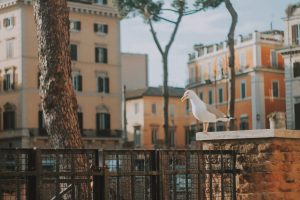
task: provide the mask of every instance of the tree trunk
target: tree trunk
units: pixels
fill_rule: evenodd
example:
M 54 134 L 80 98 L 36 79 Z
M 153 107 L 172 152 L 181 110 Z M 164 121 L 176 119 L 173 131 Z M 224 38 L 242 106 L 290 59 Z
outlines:
M 171 144 L 171 139 L 169 129 L 169 112 L 168 108 L 169 102 L 169 98 L 168 81 L 168 56 L 169 55 L 165 54 L 163 56 L 163 102 L 164 108 L 163 106 L 164 114 L 164 121 L 163 126 L 164 124 L 165 140 L 165 145 L 168 147 L 166 148 L 170 148 Z
M 225 0 L 225 3 L 226 7 L 230 14 L 232 18 L 232 20 L 230 28 L 228 35 L 229 56 L 229 67 L 230 75 L 229 92 L 230 90 L 229 103 L 228 112 L 230 117 L 234 117 L 235 107 L 235 58 L 234 39 L 234 34 L 237 22 L 238 16 L 230 1 L 231 0 Z M 229 130 L 234 130 L 234 120 L 230 120 Z
M 40 87 L 39 89 L 43 114 L 45 121 L 46 129 L 49 135 L 50 141 L 53 148 L 85 148 L 81 138 L 77 115 L 77 100 L 72 86 L 71 77 L 71 63 L 69 49 L 69 13 L 66 0 L 34 0 L 34 15 L 36 24 L 38 45 L 39 68 L 41 73 L 40 78 Z M 76 159 L 75 168 L 87 168 L 87 158 L 83 155 L 78 155 Z M 82 184 L 81 188 L 83 192 L 80 195 L 80 199 L 87 199 L 87 194 L 86 184 Z

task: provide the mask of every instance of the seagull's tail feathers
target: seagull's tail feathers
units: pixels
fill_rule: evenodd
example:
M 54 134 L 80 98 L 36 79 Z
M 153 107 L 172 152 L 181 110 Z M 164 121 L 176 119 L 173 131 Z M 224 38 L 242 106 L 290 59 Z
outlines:
M 218 118 L 217 121 L 227 122 L 233 119 L 236 119 L 232 117 L 221 117 L 223 118 Z

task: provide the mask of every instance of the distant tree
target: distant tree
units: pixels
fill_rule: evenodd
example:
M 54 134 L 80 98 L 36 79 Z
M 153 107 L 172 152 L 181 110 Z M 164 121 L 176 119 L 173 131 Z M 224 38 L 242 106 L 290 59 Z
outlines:
M 34 0 L 33 6 L 34 8 L 34 16 L 36 25 L 38 44 L 38 53 L 40 74 L 40 86 L 39 91 L 41 99 L 41 103 L 47 132 L 48 132 L 51 144 L 53 148 L 84 148 L 84 146 L 80 133 L 77 116 L 77 102 L 71 81 L 71 62 L 69 50 L 69 12 L 67 6 L 67 0 Z M 82 168 L 87 167 L 86 156 L 78 156 L 75 163 Z M 80 199 L 87 199 L 87 192 L 82 192 Z M 84 186 L 82 191 L 87 191 Z
M 168 83 L 168 57 L 171 47 L 173 43 L 180 24 L 182 20 L 183 16 L 193 14 L 197 12 L 202 10 L 203 8 L 199 5 L 191 9 L 190 10 L 186 0 L 170 0 L 166 5 L 163 1 L 141 0 L 114 0 L 119 12 L 122 17 L 140 15 L 145 21 L 149 25 L 151 34 L 156 45 L 162 58 L 163 68 L 163 94 L 164 104 L 163 108 L 164 118 L 164 124 L 165 142 L 169 148 L 171 140 L 169 130 L 169 120 L 168 107 L 169 103 L 168 98 L 169 98 Z M 162 21 L 174 25 L 173 29 L 171 30 L 171 34 L 168 41 L 164 47 L 159 40 L 158 36 L 153 23 Z
M 230 117 L 234 117 L 235 107 L 235 57 L 234 38 L 235 30 L 237 23 L 238 19 L 238 15 L 231 3 L 230 0 L 196 0 L 196 5 L 202 5 L 202 7 L 207 8 L 216 8 L 218 7 L 224 2 L 227 9 L 231 16 L 231 25 L 229 31 L 227 35 L 227 41 L 229 49 L 229 72 L 230 76 L 229 87 L 229 94 L 230 92 L 229 100 L 228 113 Z M 230 120 L 229 128 L 230 130 L 234 130 L 234 121 Z

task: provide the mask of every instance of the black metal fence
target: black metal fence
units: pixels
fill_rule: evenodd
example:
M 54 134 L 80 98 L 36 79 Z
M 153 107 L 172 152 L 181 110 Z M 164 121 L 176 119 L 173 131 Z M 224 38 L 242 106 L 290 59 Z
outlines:
M 67 199 L 81 199 L 80 195 L 83 190 L 88 194 L 88 199 L 103 200 L 177 200 L 189 200 L 236 199 L 236 187 L 235 180 L 237 171 L 236 166 L 236 152 L 232 151 L 216 150 L 212 151 L 192 150 L 80 150 L 70 149 L 66 150 L 30 149 L 0 149 L 0 200 L 8 200 L 12 199 L 21 200 L 26 199 L 31 200 L 40 199 L 44 200 Z M 79 158 L 84 158 L 86 165 L 82 166 L 76 164 Z

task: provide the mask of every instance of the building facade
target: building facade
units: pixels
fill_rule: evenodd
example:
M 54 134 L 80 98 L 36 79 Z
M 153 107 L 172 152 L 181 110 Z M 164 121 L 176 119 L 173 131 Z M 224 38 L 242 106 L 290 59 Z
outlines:
M 295 4 L 287 7 L 287 15 L 284 19 L 285 23 L 285 47 L 278 51 L 283 55 L 284 59 L 285 67 L 285 76 L 286 98 L 286 105 L 287 127 L 289 129 L 295 129 L 300 130 L 300 4 Z
M 125 85 L 127 90 L 134 90 L 148 87 L 149 82 L 148 79 L 148 55 L 146 54 L 126 53 L 122 53 L 121 55 L 122 71 L 122 75 L 123 85 Z
M 72 63 L 72 80 L 78 103 L 78 119 L 84 141 L 90 147 L 111 147 L 118 146 L 120 142 L 121 116 L 121 103 L 122 99 L 121 84 L 120 24 L 120 20 L 110 1 L 68 1 L 68 7 L 70 11 L 70 51 Z M 0 2 L 0 82 L 0 141 L 1 147 L 18 147 L 47 146 L 47 137 L 45 133 L 38 90 L 39 84 L 39 73 L 37 51 L 36 27 L 34 22 L 32 1 L 7 0 Z
M 272 30 L 270 31 L 260 32 L 256 31 L 246 36 L 239 36 L 235 41 L 235 68 L 236 74 L 235 93 L 235 123 L 236 129 L 257 129 L 266 128 L 270 125 L 266 115 L 276 111 L 285 112 L 285 106 L 284 71 L 284 62 L 282 57 L 276 50 L 282 47 L 283 43 L 283 31 Z M 188 69 L 189 71 L 189 79 L 186 87 L 195 91 L 204 102 L 214 106 L 218 109 L 227 114 L 229 89 L 228 91 L 228 61 L 229 53 L 226 41 L 218 44 L 208 45 L 195 45 L 193 53 L 189 55 Z M 224 130 L 224 124 L 218 124 L 217 127 L 210 126 L 211 131 L 212 129 Z
M 163 126 L 163 104 L 162 87 L 148 87 L 147 88 L 130 91 L 129 90 L 126 96 L 126 109 L 127 129 L 128 141 L 133 147 L 151 149 L 165 147 L 165 136 Z M 193 132 L 193 136 L 189 138 L 189 128 L 191 124 L 196 123 L 185 103 L 181 102 L 180 98 L 181 98 L 185 90 L 182 88 L 169 87 L 169 126 L 171 137 L 171 147 L 184 147 L 190 145 L 192 140 L 195 140 L 195 132 Z

